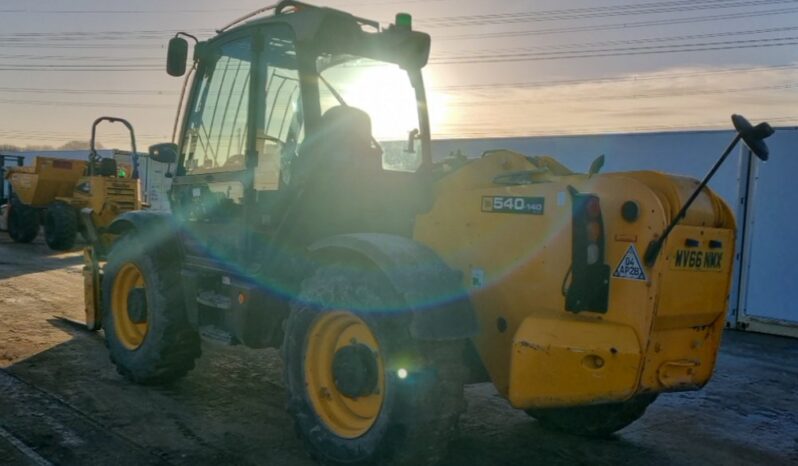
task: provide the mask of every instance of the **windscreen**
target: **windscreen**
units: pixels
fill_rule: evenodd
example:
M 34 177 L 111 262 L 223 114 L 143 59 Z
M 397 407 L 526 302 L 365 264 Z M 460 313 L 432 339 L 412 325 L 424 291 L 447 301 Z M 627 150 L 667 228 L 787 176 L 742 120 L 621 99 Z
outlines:
M 420 139 L 418 139 L 419 127 L 419 118 L 416 94 L 408 73 L 397 65 L 364 58 L 354 58 L 338 56 L 326 56 L 319 59 L 319 70 L 323 80 L 320 84 L 321 108 L 323 112 L 336 105 L 346 105 L 363 110 L 371 117 L 372 133 L 383 152 L 382 158 L 383 168 L 387 170 L 413 172 L 417 170 L 422 160 Z

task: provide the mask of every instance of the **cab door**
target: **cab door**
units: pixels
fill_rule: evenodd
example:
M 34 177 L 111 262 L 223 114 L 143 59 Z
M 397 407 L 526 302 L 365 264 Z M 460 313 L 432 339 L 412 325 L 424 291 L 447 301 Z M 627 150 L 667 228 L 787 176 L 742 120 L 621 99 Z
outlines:
M 251 82 L 254 68 L 254 35 L 243 34 L 203 52 L 204 58 L 200 63 L 187 113 L 181 146 L 181 164 L 173 184 L 172 195 L 181 228 L 182 242 L 188 259 L 214 263 L 225 268 L 239 261 L 239 251 L 243 238 L 245 214 L 245 196 L 247 179 L 246 154 L 254 138 L 249 130 L 251 114 L 250 103 Z
M 275 203 L 302 133 L 301 101 L 293 35 L 287 27 L 276 25 L 258 29 L 252 28 L 219 44 L 211 43 L 209 49 L 203 51 L 187 112 L 181 145 L 181 163 L 172 189 L 173 203 L 182 228 L 184 250 L 188 262 L 222 269 L 235 268 L 255 258 L 257 246 L 262 245 L 274 220 L 270 206 Z

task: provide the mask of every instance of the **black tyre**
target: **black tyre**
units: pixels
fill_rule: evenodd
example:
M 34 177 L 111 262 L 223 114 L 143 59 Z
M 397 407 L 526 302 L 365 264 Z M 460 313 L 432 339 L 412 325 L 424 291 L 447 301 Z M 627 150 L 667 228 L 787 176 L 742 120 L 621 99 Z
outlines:
M 20 202 L 16 195 L 12 195 L 9 208 L 10 208 L 8 220 L 8 229 L 9 235 L 14 242 L 21 243 L 30 243 L 38 236 L 39 226 L 38 214 L 37 210 Z
M 78 219 L 76 211 L 72 206 L 62 202 L 54 202 L 46 209 L 44 225 L 45 241 L 50 248 L 57 251 L 64 251 L 72 249 L 74 246 L 78 229 Z
M 436 463 L 446 455 L 448 444 L 456 432 L 457 421 L 465 406 L 463 389 L 466 372 L 463 362 L 464 341 L 420 342 L 412 340 L 409 334 L 409 316 L 396 311 L 396 294 L 379 274 L 331 266 L 322 268 L 306 281 L 288 319 L 283 347 L 284 377 L 289 399 L 288 409 L 295 422 L 295 428 L 312 457 L 324 465 L 386 464 L 419 465 Z
M 126 234 L 114 244 L 109 254 L 103 277 L 103 325 L 111 359 L 120 374 L 137 383 L 148 384 L 166 384 L 184 376 L 194 367 L 194 363 L 201 353 L 199 334 L 189 325 L 186 317 L 178 264 L 173 252 L 155 248 L 145 248 L 136 234 Z
M 657 394 L 644 394 L 623 402 L 576 407 L 540 409 L 527 410 L 528 414 L 536 419 L 545 428 L 588 437 L 606 437 L 632 423 L 641 417 L 649 405 L 656 400 Z

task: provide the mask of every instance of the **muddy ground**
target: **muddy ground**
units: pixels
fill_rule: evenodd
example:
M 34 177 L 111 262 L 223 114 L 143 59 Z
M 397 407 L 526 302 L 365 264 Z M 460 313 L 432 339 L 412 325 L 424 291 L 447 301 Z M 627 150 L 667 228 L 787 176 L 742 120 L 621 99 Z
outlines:
M 280 361 L 275 351 L 256 351 L 204 342 L 204 356 L 186 379 L 169 388 L 151 388 L 132 385 L 117 375 L 106 354 L 102 334 L 92 334 L 64 319 L 81 320 L 83 315 L 81 253 L 54 254 L 38 241 L 32 245 L 14 245 L 0 232 L 0 464 L 131 465 L 166 464 L 187 465 L 206 464 L 311 465 L 285 414 Z M 727 332 L 716 374 L 704 391 L 663 395 L 639 421 L 608 440 L 589 440 L 545 431 L 523 413 L 512 409 L 487 383 L 467 388 L 468 411 L 460 422 L 460 433 L 447 460 L 447 465 L 708 464 L 798 464 L 798 340 Z

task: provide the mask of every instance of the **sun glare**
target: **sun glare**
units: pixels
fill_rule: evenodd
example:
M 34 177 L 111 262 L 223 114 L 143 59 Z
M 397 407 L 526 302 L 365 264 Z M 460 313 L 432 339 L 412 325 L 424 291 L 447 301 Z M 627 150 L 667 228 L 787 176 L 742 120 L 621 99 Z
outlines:
M 379 64 L 369 61 L 355 66 L 343 65 L 327 71 L 324 75 L 341 94 L 347 104 L 361 109 L 368 113 L 372 120 L 372 131 L 375 138 L 380 141 L 403 140 L 411 130 L 418 128 L 418 117 L 414 91 L 406 72 L 397 66 L 389 64 Z

